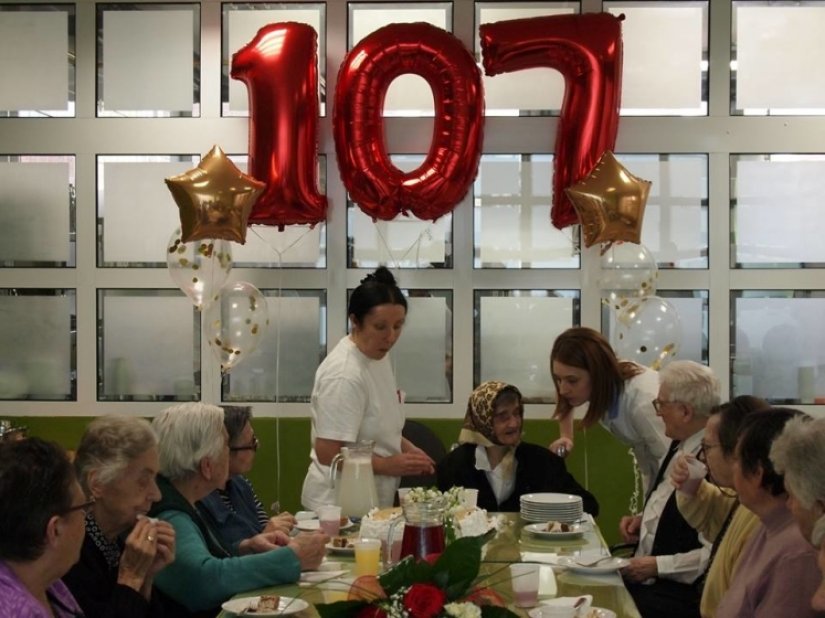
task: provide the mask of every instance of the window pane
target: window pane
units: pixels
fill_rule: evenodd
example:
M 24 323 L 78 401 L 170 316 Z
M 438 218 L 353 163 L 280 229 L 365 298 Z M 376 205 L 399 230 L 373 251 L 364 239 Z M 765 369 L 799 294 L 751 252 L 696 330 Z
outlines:
M 405 393 L 405 401 L 410 403 L 433 402 L 452 402 L 453 323 L 452 302 L 453 290 L 433 290 L 411 289 L 403 291 L 408 299 L 408 311 L 402 335 L 392 350 L 391 354 L 399 389 Z
M 825 155 L 765 155 L 735 155 L 731 157 L 731 217 L 733 258 L 737 267 L 775 267 L 796 268 L 800 266 L 822 266 L 825 262 L 825 246 L 822 242 L 822 231 L 825 227 L 825 212 L 822 208 L 822 196 L 825 191 Z
M 20 156 L 0 156 L 0 265 L 9 267 L 44 266 L 75 266 L 76 251 L 75 238 L 75 156 Z
M 3 344 L 0 348 L 0 399 L 76 400 L 76 290 L 60 289 L 5 289 L 0 290 L 0 340 Z
M 267 299 L 269 326 L 261 338 L 257 348 L 245 361 L 233 368 L 231 374 L 224 375 L 223 388 L 223 400 L 228 401 L 309 402 L 315 373 L 325 354 L 326 342 L 326 291 L 320 290 L 262 290 Z
M 393 221 L 374 220 L 348 198 L 347 204 L 348 264 L 349 268 L 373 268 L 379 265 L 386 265 L 393 268 L 452 268 L 452 214 L 447 214 L 435 221 L 420 220 L 413 216 L 398 215 Z M 424 163 L 424 155 L 391 155 L 391 162 L 403 171 L 411 171 Z
M 177 290 L 144 290 L 98 289 L 98 316 L 100 336 L 98 342 L 98 401 L 186 401 L 200 399 L 200 315 L 187 297 Z
M 145 117 L 200 116 L 200 4 L 98 4 L 97 8 L 98 34 L 97 114 L 102 117 L 139 116 Z
M 680 291 L 676 290 L 657 290 L 657 295 L 666 300 L 675 308 L 681 325 L 680 346 L 674 359 L 683 360 L 690 360 L 705 364 L 709 364 L 709 309 L 708 302 L 709 296 L 707 290 Z M 603 305 L 602 310 L 602 331 L 615 347 L 616 343 L 614 336 L 616 329 L 615 312 Z
M 479 172 L 474 185 L 474 268 L 576 268 L 580 267 L 579 250 L 579 225 L 559 230 L 552 226 L 550 219 L 553 167 L 551 155 L 486 155 L 482 156 Z
M 636 1 L 604 2 L 604 10 L 617 15 L 624 14 L 626 18 L 622 23 L 622 35 L 624 56 L 622 80 L 622 115 L 691 116 L 706 115 L 708 108 L 708 1 L 651 2 Z
M 731 293 L 733 314 L 731 339 L 733 344 L 732 367 L 732 396 L 750 394 L 778 403 L 792 404 L 825 403 L 825 332 L 822 328 L 822 317 L 825 313 L 825 291 L 749 290 Z
M 621 154 L 616 157 L 636 176 L 653 182 L 646 206 L 641 241 L 655 256 L 660 268 L 708 268 L 708 155 L 681 155 L 667 154 L 633 155 Z
M 124 266 L 145 266 L 166 267 L 165 247 L 173 231 L 180 226 L 179 212 L 176 203 L 164 182 L 165 178 L 183 173 L 197 166 L 200 159 L 198 155 L 180 156 L 97 156 L 97 191 L 99 236 L 98 262 L 103 267 Z
M 75 115 L 75 6 L 71 4 L 8 4 L 0 6 L 0 83 L 4 84 L 0 92 L 0 116 L 37 117 L 70 117 Z
M 474 386 L 486 380 L 500 380 L 518 386 L 526 400 L 533 403 L 547 403 L 555 400 L 555 390 L 550 374 L 549 357 L 553 342 L 559 334 L 580 322 L 580 291 L 573 290 L 476 290 L 475 296 Z
M 327 223 L 320 223 L 314 226 L 302 225 L 289 225 L 280 230 L 275 226 L 255 225 L 248 227 L 245 244 L 232 243 L 233 263 L 235 267 L 289 267 L 326 268 Z M 323 195 L 326 191 L 326 155 L 319 155 L 318 160 L 319 165 L 318 172 L 319 189 Z M 234 164 L 244 173 L 248 173 L 248 156 L 230 156 Z
M 754 115 L 821 115 L 825 113 L 825 82 L 817 77 L 821 72 L 821 59 L 825 54 L 825 39 L 821 36 L 825 28 L 825 3 L 810 1 L 772 1 L 760 2 L 733 2 L 732 13 L 733 30 L 731 74 L 732 92 L 731 112 L 735 114 Z
M 369 34 L 388 24 L 401 23 L 423 22 L 432 24 L 452 33 L 452 2 L 417 2 L 403 7 L 396 3 L 348 3 L 349 15 L 348 50 L 352 49 L 358 42 Z M 392 82 L 387 92 L 384 105 L 384 116 L 434 116 L 432 92 L 427 82 L 417 75 L 406 74 L 400 76 Z
M 244 83 L 230 77 L 232 55 L 252 40 L 259 29 L 271 23 L 292 22 L 307 24 L 313 27 L 318 35 L 318 63 L 320 114 L 324 117 L 326 96 L 325 88 L 326 52 L 326 40 L 325 5 L 313 3 L 299 4 L 275 4 L 271 3 L 249 4 L 226 3 L 222 5 L 223 17 L 222 54 L 222 92 L 221 107 L 223 116 L 248 116 L 248 93 Z
M 560 72 L 545 68 L 533 68 L 489 77 L 485 75 L 482 76 L 485 101 L 485 115 L 490 116 L 525 116 L 559 114 L 564 94 L 564 80 Z M 478 26 L 486 23 L 543 16 L 578 13 L 580 2 L 476 2 L 475 50 L 476 58 L 480 65 L 482 59 Z

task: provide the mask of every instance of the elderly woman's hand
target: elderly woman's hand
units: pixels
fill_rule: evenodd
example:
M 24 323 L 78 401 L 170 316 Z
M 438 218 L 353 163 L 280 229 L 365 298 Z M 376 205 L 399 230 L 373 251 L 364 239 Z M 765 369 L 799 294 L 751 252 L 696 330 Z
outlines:
M 288 534 L 281 531 L 266 531 L 254 536 L 243 540 L 239 545 L 239 554 L 244 555 L 256 553 L 263 553 L 287 545 L 290 541 Z
M 296 525 L 296 520 L 294 516 L 288 512 L 284 512 L 270 518 L 263 532 L 271 532 L 280 531 L 289 534 L 294 526 Z
M 140 518 L 126 539 L 124 551 L 121 555 L 117 583 L 125 585 L 139 592 L 145 592 L 147 577 L 151 579 L 151 570 L 157 554 L 157 522 L 149 518 Z
M 317 569 L 326 554 L 326 550 L 325 546 L 330 540 L 329 536 L 321 532 L 313 532 L 311 533 L 303 533 L 291 538 L 288 547 L 291 548 L 296 555 L 300 563 L 302 571 Z
M 165 567 L 174 561 L 176 553 L 176 540 L 175 531 L 171 524 L 162 520 L 155 521 L 155 531 L 154 536 L 156 540 L 156 553 L 154 561 L 150 569 L 149 573 L 152 577 Z

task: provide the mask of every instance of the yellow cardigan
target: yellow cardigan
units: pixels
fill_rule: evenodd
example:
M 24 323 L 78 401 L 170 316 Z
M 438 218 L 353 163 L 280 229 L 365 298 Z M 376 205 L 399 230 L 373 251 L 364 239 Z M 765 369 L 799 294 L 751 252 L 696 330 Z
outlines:
M 740 504 L 729 525 L 724 537 L 721 541 L 707 575 L 700 604 L 701 618 L 714 618 L 718 604 L 730 585 L 742 550 L 761 522 L 756 515 Z M 735 497 L 723 494 L 718 487 L 704 480 L 694 497 L 677 491 L 677 503 L 680 511 L 689 524 L 711 541 L 717 537 L 735 501 Z

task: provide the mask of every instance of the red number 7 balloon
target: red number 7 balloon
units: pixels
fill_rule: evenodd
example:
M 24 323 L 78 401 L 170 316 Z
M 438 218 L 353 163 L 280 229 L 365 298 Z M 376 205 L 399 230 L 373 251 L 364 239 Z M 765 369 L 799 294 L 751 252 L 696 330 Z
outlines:
M 231 76 L 244 82 L 249 91 L 249 174 L 266 184 L 266 188 L 253 207 L 249 219 L 249 224 L 262 224 L 283 227 L 290 224 L 313 224 L 326 220 L 327 199 L 317 190 L 317 161 L 319 105 L 317 91 L 317 34 L 310 25 L 292 22 L 270 24 L 261 28 L 251 42 L 232 56 Z
M 565 77 L 565 93 L 557 132 L 554 159 L 553 205 L 551 211 L 551 222 L 559 229 L 578 222 L 577 214 L 563 190 L 588 175 L 605 151 L 614 149 L 618 129 L 622 66 L 621 16 L 617 17 L 607 13 L 592 13 L 577 15 L 560 15 L 504 21 L 480 25 L 480 37 L 485 71 L 489 76 L 528 68 L 545 67 L 557 69 Z

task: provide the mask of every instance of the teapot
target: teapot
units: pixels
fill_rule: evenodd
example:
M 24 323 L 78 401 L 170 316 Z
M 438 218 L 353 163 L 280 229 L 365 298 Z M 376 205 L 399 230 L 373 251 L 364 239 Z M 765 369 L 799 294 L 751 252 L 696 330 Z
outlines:
M 394 536 L 394 529 L 398 523 L 404 522 L 404 534 L 401 542 L 400 559 L 410 555 L 416 560 L 424 559 L 431 554 L 440 554 L 445 550 L 446 534 L 444 522 L 445 506 L 442 499 L 435 498 L 427 501 L 412 501 L 406 498 L 402 503 L 404 518 L 394 521 L 391 526 L 388 537 L 390 543 Z
M 336 490 L 337 504 L 341 506 L 341 514 L 352 519 L 359 519 L 379 505 L 372 463 L 374 441 L 364 441 L 353 445 L 342 447 L 340 452 L 334 456 L 330 464 L 330 485 Z M 336 481 L 339 461 L 341 464 L 340 478 Z

